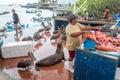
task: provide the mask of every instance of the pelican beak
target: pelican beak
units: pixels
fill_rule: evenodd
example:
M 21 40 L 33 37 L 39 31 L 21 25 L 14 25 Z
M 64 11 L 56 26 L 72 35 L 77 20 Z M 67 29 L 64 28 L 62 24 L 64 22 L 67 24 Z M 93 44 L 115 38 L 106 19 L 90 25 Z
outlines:
M 33 59 L 36 61 L 37 60 L 33 55 Z
M 37 60 L 34 56 L 32 52 L 31 52 L 29 53 L 28 53 L 30 57 L 34 60 Z
M 36 61 L 37 60 L 33 54 L 31 54 L 31 57 L 34 58 L 32 59 Z

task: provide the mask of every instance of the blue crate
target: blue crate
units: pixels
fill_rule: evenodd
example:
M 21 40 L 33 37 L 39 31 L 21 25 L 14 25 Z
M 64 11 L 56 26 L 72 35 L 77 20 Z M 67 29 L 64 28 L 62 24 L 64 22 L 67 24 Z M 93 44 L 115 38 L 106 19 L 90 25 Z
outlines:
M 97 44 L 94 40 L 88 39 L 87 38 L 84 42 L 84 48 L 88 50 L 95 49 L 95 48 L 97 45 Z
M 118 60 L 114 60 L 106 57 L 91 53 L 83 51 L 84 50 L 76 50 L 75 63 L 74 70 L 75 68 L 74 75 L 74 80 L 115 80 L 115 76 L 118 62 Z

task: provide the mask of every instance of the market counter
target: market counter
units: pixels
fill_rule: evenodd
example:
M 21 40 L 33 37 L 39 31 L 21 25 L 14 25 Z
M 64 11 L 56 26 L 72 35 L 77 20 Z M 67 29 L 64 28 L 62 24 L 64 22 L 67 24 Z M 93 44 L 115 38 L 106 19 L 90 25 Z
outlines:
M 77 46 L 75 60 L 75 65 L 74 80 L 115 80 L 115 76 L 118 63 L 119 59 L 119 55 L 120 57 L 119 53 L 111 52 L 113 53 L 107 53 L 109 54 L 99 51 L 90 51 L 82 49 L 78 47 Z

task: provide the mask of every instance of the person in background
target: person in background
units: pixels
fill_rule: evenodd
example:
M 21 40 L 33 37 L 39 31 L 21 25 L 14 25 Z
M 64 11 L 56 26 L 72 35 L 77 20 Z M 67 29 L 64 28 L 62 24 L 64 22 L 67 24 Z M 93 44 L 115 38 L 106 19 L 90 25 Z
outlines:
M 115 14 L 115 18 L 116 22 L 118 20 L 120 20 L 120 9 L 119 9 L 117 14 Z
M 65 61 L 65 65 L 64 66 L 66 69 L 72 71 L 70 72 L 74 72 L 73 65 L 73 60 L 75 56 L 75 53 L 76 47 L 80 46 L 80 44 L 81 38 L 84 33 L 85 33 L 87 32 L 83 30 L 100 30 L 100 27 L 93 27 L 85 26 L 79 23 L 78 22 L 78 16 L 75 14 L 70 14 L 68 17 L 69 23 L 66 27 L 66 37 L 67 35 L 66 48 L 68 49 L 69 55 L 69 60 Z
M 15 36 L 16 34 L 17 40 L 18 38 L 18 33 L 20 33 L 20 35 L 22 35 L 22 31 L 20 27 L 19 25 L 18 27 L 18 23 L 20 26 L 20 20 L 18 15 L 15 11 L 15 9 L 12 9 L 13 16 L 12 14 L 14 26 L 16 32 Z M 19 31 L 20 32 L 18 32 L 18 31 Z
M 107 6 L 103 14 L 103 19 L 109 19 L 110 13 L 110 11 L 108 7 Z

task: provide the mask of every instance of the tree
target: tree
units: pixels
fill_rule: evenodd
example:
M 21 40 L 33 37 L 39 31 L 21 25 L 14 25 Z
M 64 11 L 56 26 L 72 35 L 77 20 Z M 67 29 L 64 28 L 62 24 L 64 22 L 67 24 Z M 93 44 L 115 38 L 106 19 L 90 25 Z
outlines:
M 78 8 L 79 9 L 75 12 L 78 14 L 82 14 L 84 11 L 85 9 L 89 14 L 89 16 L 93 14 L 99 18 L 101 18 L 103 16 L 103 12 L 104 12 L 106 6 L 108 6 L 111 12 L 111 14 L 113 17 L 115 13 L 116 14 L 118 11 L 119 7 L 120 8 L 119 4 L 120 6 L 120 0 L 87 0 L 87 3 L 84 4 L 80 9 Z M 77 7 L 80 7 L 86 0 L 80 0 L 76 3 Z

